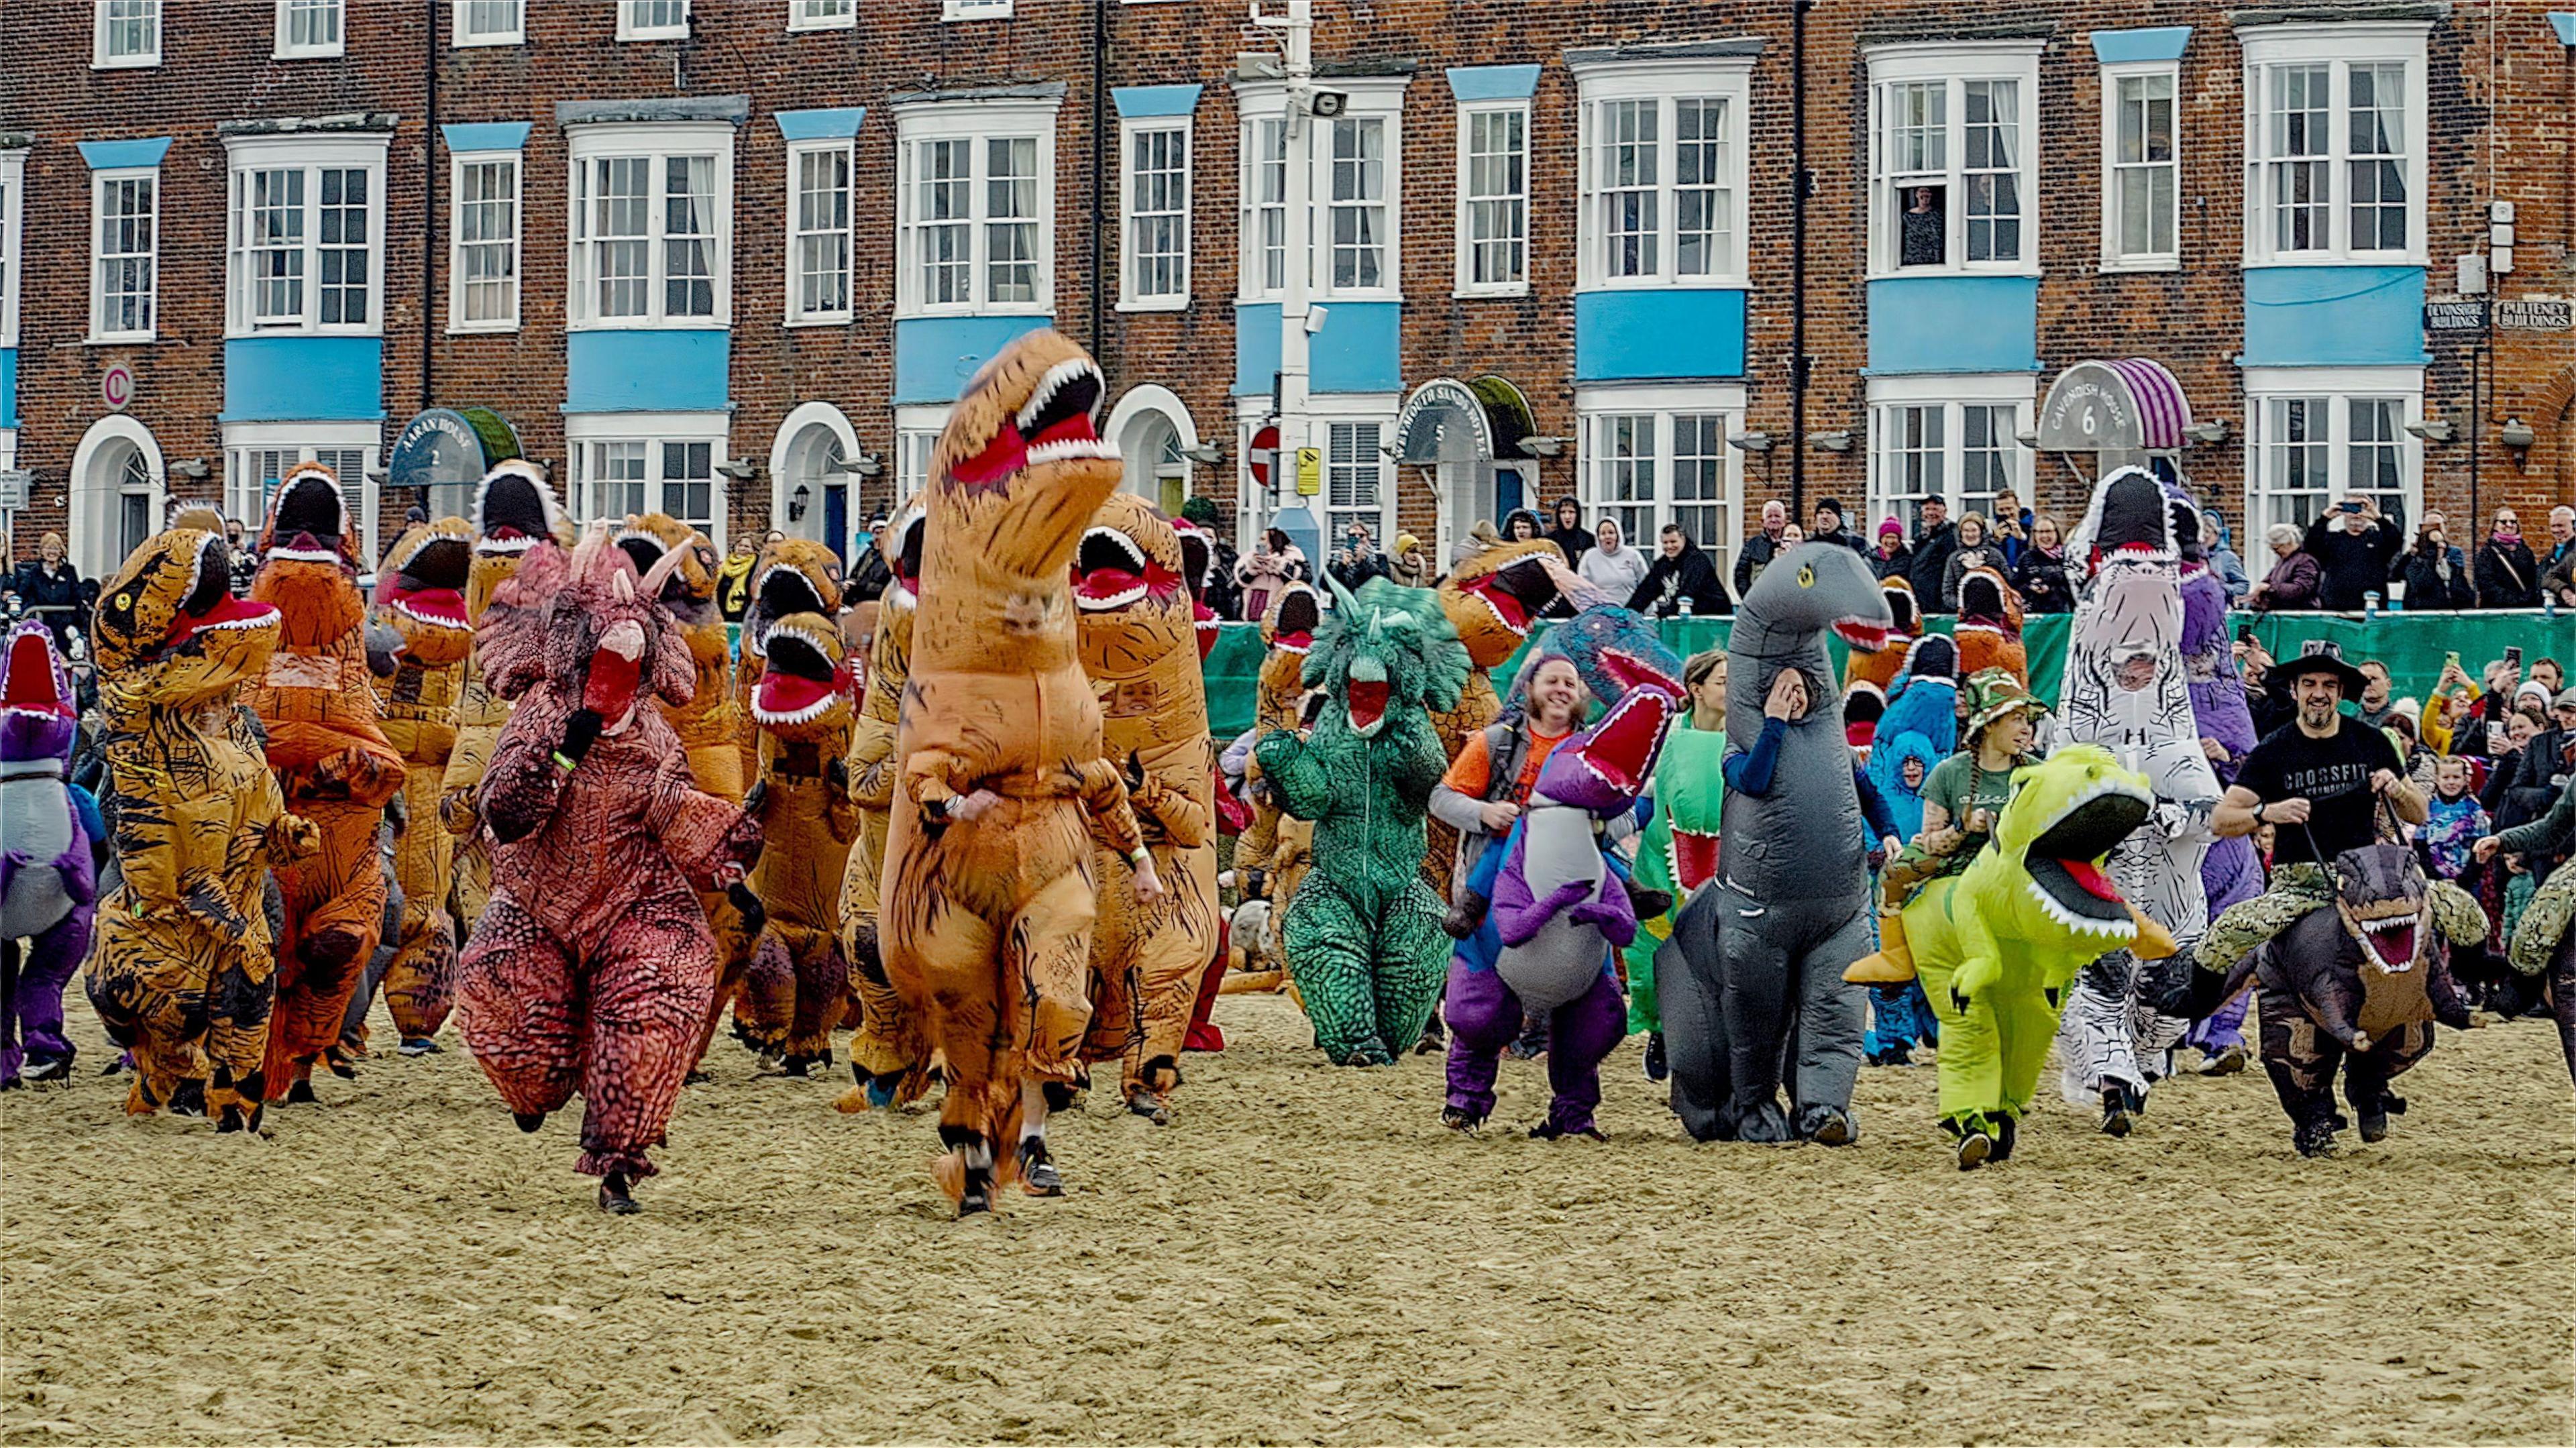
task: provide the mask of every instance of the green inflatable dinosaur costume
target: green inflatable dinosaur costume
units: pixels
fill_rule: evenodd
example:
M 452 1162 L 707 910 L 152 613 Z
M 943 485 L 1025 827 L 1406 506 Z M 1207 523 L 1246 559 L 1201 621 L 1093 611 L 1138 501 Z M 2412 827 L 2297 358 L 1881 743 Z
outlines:
M 2106 853 L 2147 817 L 2155 801 L 2149 782 L 2098 745 L 2074 745 L 2014 772 L 2012 793 L 1989 842 L 1962 874 L 1933 880 L 1907 904 L 1902 914 L 1920 978 L 1941 1025 L 1938 1065 L 1939 1108 L 1944 1127 L 1959 1138 L 1958 1161 L 1963 1171 L 2010 1153 L 2014 1124 L 2027 1109 L 2055 1032 L 2064 992 L 2079 970 L 2110 950 L 2133 946 L 2141 926 L 2101 865 Z
M 1331 699 L 1308 734 L 1272 729 L 1255 746 L 1255 758 L 1289 816 L 1316 822 L 1312 867 L 1288 905 L 1283 924 L 1284 953 L 1321 1047 L 1336 1065 L 1386 1065 L 1421 1036 L 1445 977 L 1452 943 L 1440 927 L 1446 904 L 1420 879 L 1428 799 L 1449 763 L 1430 716 L 1455 707 L 1470 670 L 1469 656 L 1433 593 L 1373 578 L 1354 594 L 1327 577 L 1335 607 L 1316 635 L 1301 675 L 1307 688 L 1323 688 Z
M 1640 886 L 1669 893 L 1681 902 L 1716 873 L 1720 824 L 1725 791 L 1722 767 L 1728 739 L 1723 730 L 1700 730 L 1678 724 L 1667 737 L 1654 777 L 1653 813 L 1636 854 L 1634 880 Z M 1640 921 L 1640 932 L 1624 953 L 1629 991 L 1629 1032 L 1660 1033 L 1662 1024 L 1653 957 L 1672 932 L 1676 911 Z

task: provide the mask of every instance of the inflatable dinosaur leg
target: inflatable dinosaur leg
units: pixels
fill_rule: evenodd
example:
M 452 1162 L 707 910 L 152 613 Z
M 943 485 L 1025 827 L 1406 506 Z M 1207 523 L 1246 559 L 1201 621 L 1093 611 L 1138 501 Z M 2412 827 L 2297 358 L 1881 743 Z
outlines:
M 2097 1102 L 2106 1086 L 2118 1085 L 2142 1093 L 2148 1083 L 2140 1065 L 2129 1002 L 2131 982 L 2138 967 L 2134 957 L 2124 950 L 2113 952 L 2083 968 L 2067 998 L 2059 1038 L 2062 1072 L 2061 1093 L 2070 1104 L 2082 1106 Z
M 789 1058 L 830 1063 L 832 1031 L 840 1024 L 848 990 L 849 970 L 840 955 L 837 941 L 827 933 L 804 926 L 786 926 L 777 931 L 789 957 L 795 986 L 790 1027 L 782 1047 Z
M 1098 893 L 1088 872 L 1075 868 L 1051 878 L 1016 915 L 1004 935 L 1004 980 L 1016 984 L 1004 992 L 1006 1011 L 1027 1010 L 1027 1017 L 1028 1075 L 1070 1084 L 1081 1077 L 1080 1050 L 1093 1016 L 1091 942 Z
M 1795 1020 L 1795 967 L 1786 942 L 1794 938 L 1793 904 L 1757 902 L 1720 879 L 1718 908 L 1725 925 L 1718 939 L 1723 985 L 1719 1001 L 1730 1052 L 1728 1067 L 1732 1085 L 1728 1107 L 1735 1139 L 1772 1144 L 1790 1139 L 1789 1125 L 1778 1101 L 1786 1040 Z
M 2576 1081 L 2576 933 L 2571 933 L 2561 944 L 2550 961 L 2547 976 L 2549 997 L 2571 1079 Z
M 565 1106 L 583 1079 L 582 1004 L 570 953 L 505 894 L 494 895 L 458 963 L 457 982 L 461 1032 L 475 1059 L 511 1111 L 524 1117 L 541 1116 Z
M 1866 908 L 1851 910 L 1838 927 L 1796 959 L 1793 984 L 1796 1017 L 1793 1032 L 1794 1057 L 1788 1082 L 1797 1135 L 1812 1136 L 1829 1118 L 1849 1118 L 1852 1096 L 1862 1061 L 1867 1012 L 1865 990 L 1842 979 L 1843 967 L 1869 944 L 1869 916 Z
M 693 1065 L 696 1039 L 716 973 L 714 946 L 694 897 L 677 893 L 664 899 L 649 899 L 620 919 L 585 969 L 589 1025 L 579 1058 L 580 1088 L 585 1104 L 578 1172 L 589 1176 L 619 1173 L 635 1179 L 657 1172 L 646 1151 L 662 1142 L 686 1074 Z
M 1524 1012 L 1518 997 L 1492 968 L 1471 969 L 1465 960 L 1453 959 L 1445 991 L 1445 1014 L 1449 1035 L 1446 1059 L 1446 1105 L 1480 1123 L 1495 1107 L 1494 1085 L 1502 1052 L 1520 1032 Z
M 792 1025 L 795 1011 L 796 981 L 794 962 L 776 926 L 765 927 L 754 946 L 748 966 L 733 997 L 735 1032 L 747 1047 L 764 1056 L 783 1056 L 786 1037 Z
M 2025 989 L 1995 991 L 1993 1003 L 2001 1036 L 2003 1056 L 2001 1109 L 2018 1120 L 2029 1112 L 2059 1021 L 2058 1012 L 2044 992 Z M 1945 1031 L 1940 1046 L 1942 1057 L 1946 1058 L 1952 1046 Z
M 1656 956 L 1658 1012 L 1665 1035 L 1669 1067 L 1670 1105 L 1693 1141 L 1733 1139 L 1733 1124 L 1726 1107 L 1732 1095 L 1731 1054 L 1722 1007 L 1722 982 L 1719 943 L 1720 889 L 1704 884 L 1676 914 L 1672 937 Z
M 861 813 L 861 836 L 848 854 L 840 895 L 841 941 L 858 1012 L 850 1047 L 854 1076 L 878 1083 L 877 1099 L 880 1104 L 901 1104 L 926 1093 L 928 1049 L 919 1029 L 887 975 L 882 956 L 877 917 L 886 821 L 885 811 L 866 810 Z
M 321 851 L 276 872 L 286 905 L 286 929 L 279 942 L 275 1016 L 269 1035 L 266 1077 L 270 1100 L 282 1099 L 297 1081 L 309 1077 L 313 1061 L 339 1040 L 348 1005 L 381 934 L 386 888 L 376 847 L 382 809 L 336 800 L 307 800 L 297 810 L 322 830 Z
M 384 969 L 382 995 L 404 1040 L 426 1040 L 437 1035 L 452 1007 L 456 946 L 447 907 L 454 876 L 455 838 L 435 825 L 434 812 L 444 765 L 411 767 L 404 790 L 409 822 L 396 838 L 395 871 L 403 896 L 400 932 L 393 959 Z
M 1265 797 L 1253 806 L 1253 822 L 1238 836 L 1233 858 L 1233 868 L 1238 888 L 1247 899 L 1254 893 L 1249 889 L 1250 871 L 1270 871 L 1281 818 L 1280 806 Z M 1284 895 L 1271 890 L 1270 899 L 1285 899 Z
M 1389 1045 L 1380 1034 L 1371 969 L 1372 923 L 1362 916 L 1327 874 L 1310 874 L 1290 903 L 1281 929 L 1288 967 L 1316 1033 L 1317 1044 L 1336 1065 L 1384 1065 L 1394 1060 Z
M 1442 996 L 1452 942 L 1440 926 L 1446 908 L 1432 888 L 1417 881 L 1391 902 L 1377 929 L 1372 982 L 1378 1037 L 1391 1047 L 1421 1039 Z
M 2001 1112 L 2006 1098 L 2007 1059 L 1997 1001 L 2001 990 L 1988 990 L 1969 1001 L 1963 1011 L 1952 991 L 1954 963 L 1928 960 L 1919 962 L 1920 976 L 1942 1036 L 1936 1063 L 1939 1118 L 1946 1123 L 1966 1123 Z
M 458 924 L 460 939 L 470 935 L 487 907 L 492 887 L 490 854 L 479 831 L 474 835 L 460 840 L 452 861 L 452 884 L 448 904 L 449 912 Z
M 2334 1112 L 2331 1087 L 2345 1047 L 2330 1034 L 2317 1028 L 2295 1004 L 2283 1001 L 2284 1010 L 2258 1009 L 2263 1064 L 2305 1153 L 2308 1139 L 2330 1137 Z
M 10 1027 L 0 1038 L 6 1044 L 7 1060 L 0 1064 L 0 1080 L 16 1080 L 22 1061 L 41 1067 L 72 1061 L 77 1051 L 64 1029 L 63 993 L 87 954 L 93 931 L 93 911 L 80 907 L 30 942 L 9 983 L 7 1009 Z M 10 942 L 13 955 L 17 942 Z
M 1615 980 L 1605 971 L 1585 995 L 1555 1010 L 1550 1017 L 1548 1071 L 1552 1094 L 1546 1125 L 1552 1134 L 1582 1134 L 1597 1131 L 1594 1118 L 1601 1096 L 1599 1066 L 1624 1037 L 1626 1009 Z

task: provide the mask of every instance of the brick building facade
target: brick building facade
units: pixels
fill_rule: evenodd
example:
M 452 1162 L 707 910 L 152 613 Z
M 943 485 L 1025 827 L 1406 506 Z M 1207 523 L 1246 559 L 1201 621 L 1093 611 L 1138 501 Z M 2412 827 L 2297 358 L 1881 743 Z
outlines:
M 1569 493 L 1644 527 L 1677 520 L 1727 550 L 1771 496 L 1836 497 L 1875 520 L 1934 490 L 1972 505 L 2002 485 L 2071 516 L 2095 460 L 2027 446 L 2051 382 L 2084 358 L 2148 357 L 2168 369 L 2200 426 L 2174 460 L 2233 519 L 2302 518 L 2348 486 L 2458 513 L 2510 502 L 2529 518 L 2576 493 L 2576 333 L 2423 330 L 2423 304 L 2456 294 L 2460 256 L 2489 253 L 2490 202 L 2514 205 L 2514 269 L 2493 282 L 2517 322 L 2576 292 L 2573 17 L 2532 4 L 2141 5 L 1819 0 L 1804 23 L 1807 395 L 1793 422 L 1795 40 L 1789 6 L 1672 6 L 1635 0 L 1317 0 L 1316 58 L 1345 113 L 1316 123 L 1314 396 L 1303 441 L 1325 455 L 1317 497 L 1255 487 L 1247 465 L 1277 367 L 1281 85 L 1241 54 L 1277 49 L 1238 0 L 68 0 L 14 11 L 0 47 L 0 462 L 35 476 L 18 539 L 67 523 L 82 567 L 96 573 L 180 496 L 255 515 L 266 476 L 299 456 L 369 471 L 373 537 L 422 494 L 394 484 L 473 471 L 414 417 L 452 409 L 556 465 L 578 513 L 663 505 L 724 534 L 773 526 L 839 539 L 910 487 L 956 387 L 1011 334 L 1049 321 L 1094 345 L 1137 491 L 1213 496 L 1240 533 L 1274 519 L 1311 539 L 1345 513 L 1444 544 L 1476 517 Z

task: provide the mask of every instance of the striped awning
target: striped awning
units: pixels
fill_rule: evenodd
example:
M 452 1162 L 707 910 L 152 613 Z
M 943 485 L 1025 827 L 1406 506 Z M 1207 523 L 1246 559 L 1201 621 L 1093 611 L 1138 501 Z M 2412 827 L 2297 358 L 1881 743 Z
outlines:
M 2068 367 L 2052 384 L 2040 412 L 2037 447 L 2045 451 L 2123 452 L 2176 450 L 2184 446 L 2192 417 L 2180 383 L 2166 367 L 2149 359 L 2135 358 L 2110 361 L 2083 361 Z
M 2109 367 L 2128 382 L 2139 413 L 2144 446 L 2151 450 L 2179 449 L 2185 445 L 2185 433 L 2193 419 L 2181 384 L 2165 366 L 2150 359 L 2134 358 L 2112 361 Z

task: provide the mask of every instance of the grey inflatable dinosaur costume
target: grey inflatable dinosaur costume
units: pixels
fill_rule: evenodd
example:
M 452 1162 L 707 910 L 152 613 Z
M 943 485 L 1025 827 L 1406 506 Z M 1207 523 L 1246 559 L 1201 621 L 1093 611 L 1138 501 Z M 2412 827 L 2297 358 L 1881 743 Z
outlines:
M 1826 640 L 1828 629 L 1862 650 L 1882 647 L 1894 620 L 1877 582 L 1856 554 L 1836 544 L 1807 542 L 1774 561 L 1740 602 L 1731 631 L 1727 735 L 1731 749 L 1760 757 L 1765 699 L 1780 672 L 1803 673 L 1811 707 L 1782 731 L 1768 780 L 1730 785 L 1722 812 L 1720 871 L 1696 896 L 1657 963 L 1675 1110 L 1695 1140 L 1850 1142 L 1856 1134 L 1849 1103 L 1863 1053 L 1864 994 L 1842 980 L 1843 967 L 1870 950 L 1865 829 Z M 1777 1103 L 1786 1064 L 1794 1119 Z

